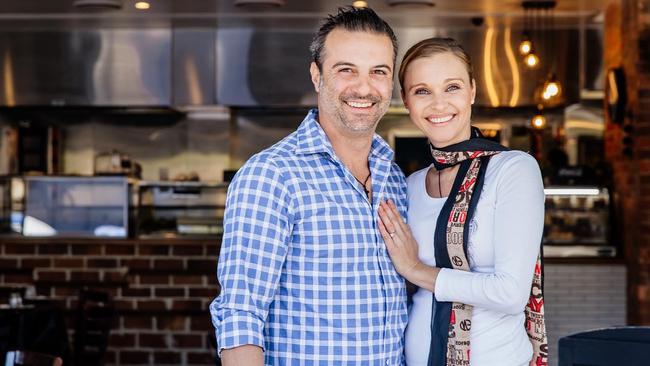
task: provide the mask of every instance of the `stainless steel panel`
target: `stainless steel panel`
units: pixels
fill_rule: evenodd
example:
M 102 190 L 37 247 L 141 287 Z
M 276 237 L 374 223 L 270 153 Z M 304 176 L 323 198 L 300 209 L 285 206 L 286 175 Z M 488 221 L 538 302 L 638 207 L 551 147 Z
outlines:
M 171 98 L 171 29 L 149 29 L 141 30 L 119 29 L 88 30 L 83 29 L 70 31 L 42 30 L 10 31 L 0 33 L 0 83 L 5 87 L 0 90 L 0 105 L 11 106 L 49 105 L 141 106 L 169 105 Z
M 316 95 L 309 76 L 310 54 L 308 49 L 313 35 L 313 30 L 294 30 L 239 28 L 225 28 L 217 30 L 217 103 L 232 106 L 307 106 L 316 104 Z
M 174 28 L 173 35 L 173 105 L 178 106 L 211 105 L 216 104 L 215 91 L 215 63 L 216 33 L 214 29 Z

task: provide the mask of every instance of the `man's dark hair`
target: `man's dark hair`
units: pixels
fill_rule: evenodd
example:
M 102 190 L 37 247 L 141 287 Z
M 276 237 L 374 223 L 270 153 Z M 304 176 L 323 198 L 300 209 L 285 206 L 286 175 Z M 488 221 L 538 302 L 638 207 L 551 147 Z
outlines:
M 339 7 L 336 15 L 328 15 L 313 39 L 310 48 L 313 60 L 322 72 L 322 66 L 323 50 L 327 35 L 333 30 L 337 28 L 342 28 L 348 31 L 361 31 L 387 35 L 391 41 L 393 46 L 393 64 L 395 64 L 398 46 L 396 37 L 391 27 L 370 8 L 356 8 L 348 6 L 346 7 Z

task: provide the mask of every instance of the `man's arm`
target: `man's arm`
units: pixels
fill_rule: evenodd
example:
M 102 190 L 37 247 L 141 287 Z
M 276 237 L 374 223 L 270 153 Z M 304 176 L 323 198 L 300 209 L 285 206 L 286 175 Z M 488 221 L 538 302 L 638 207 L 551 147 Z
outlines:
M 263 366 L 264 364 L 263 350 L 259 347 L 251 345 L 243 345 L 235 348 L 222 350 L 221 355 L 221 361 L 223 366 Z
M 220 294 L 212 303 L 210 307 L 213 323 L 215 328 L 220 355 L 232 361 L 234 365 L 241 363 L 249 366 L 253 360 L 261 359 L 265 341 L 263 333 L 270 305 L 276 293 L 281 272 L 285 262 L 292 225 L 291 200 L 286 187 L 285 179 L 278 168 L 265 156 L 254 157 L 242 167 L 229 187 L 224 216 L 224 232 L 217 270 L 217 275 L 221 288 Z

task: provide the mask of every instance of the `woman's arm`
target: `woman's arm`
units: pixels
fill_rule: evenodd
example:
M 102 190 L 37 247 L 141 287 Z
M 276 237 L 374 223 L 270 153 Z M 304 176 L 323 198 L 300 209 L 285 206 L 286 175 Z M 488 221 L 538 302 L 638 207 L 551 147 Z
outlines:
M 497 178 L 497 193 L 493 233 L 494 259 L 494 273 L 475 273 L 450 269 L 441 269 L 434 288 L 436 300 L 458 302 L 494 310 L 509 314 L 514 314 L 522 312 L 529 298 L 535 263 L 539 253 L 543 230 L 544 218 L 544 195 L 541 174 L 536 161 L 528 155 L 522 154 L 505 163 L 500 169 Z
M 397 213 L 392 203 L 382 203 L 379 210 L 380 220 L 379 228 L 397 271 L 408 280 L 422 288 L 432 291 L 439 301 L 457 302 L 484 307 L 506 313 L 522 312 L 529 296 L 534 266 L 539 250 L 543 228 L 544 200 L 543 186 L 538 165 L 531 156 L 522 155 L 506 163 L 502 168 L 497 181 L 497 196 L 494 233 L 495 272 L 487 274 L 427 266 L 417 258 L 417 245 L 408 227 Z

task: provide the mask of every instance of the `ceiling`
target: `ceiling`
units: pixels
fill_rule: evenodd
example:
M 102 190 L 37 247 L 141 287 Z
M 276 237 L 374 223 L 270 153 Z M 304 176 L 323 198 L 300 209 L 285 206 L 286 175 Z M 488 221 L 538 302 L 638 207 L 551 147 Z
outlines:
M 101 12 L 81 10 L 73 6 L 74 0 L 0 0 L 0 26 L 17 25 L 25 22 L 29 24 L 42 23 L 78 24 L 129 26 L 136 25 L 140 26 L 165 25 L 170 22 L 182 24 L 209 25 L 216 23 L 224 25 L 238 25 L 265 22 L 293 26 L 303 24 L 313 25 L 314 21 L 329 13 L 335 12 L 337 7 L 348 5 L 353 1 L 319 0 L 308 1 L 300 0 L 285 0 L 285 5 L 281 7 L 261 7 L 251 8 L 234 6 L 234 0 L 148 0 L 151 5 L 149 10 L 138 10 L 133 6 L 138 0 L 122 0 L 122 9 Z M 470 19 L 474 17 L 483 17 L 487 24 L 505 22 L 520 22 L 523 17 L 522 1 L 512 0 L 435 0 L 435 7 L 389 6 L 386 0 L 367 0 L 367 4 L 392 24 L 414 26 L 430 26 L 433 22 L 447 26 L 471 26 Z M 598 23 L 605 6 L 610 0 L 559 0 L 553 13 L 556 26 L 575 26 L 579 23 Z

